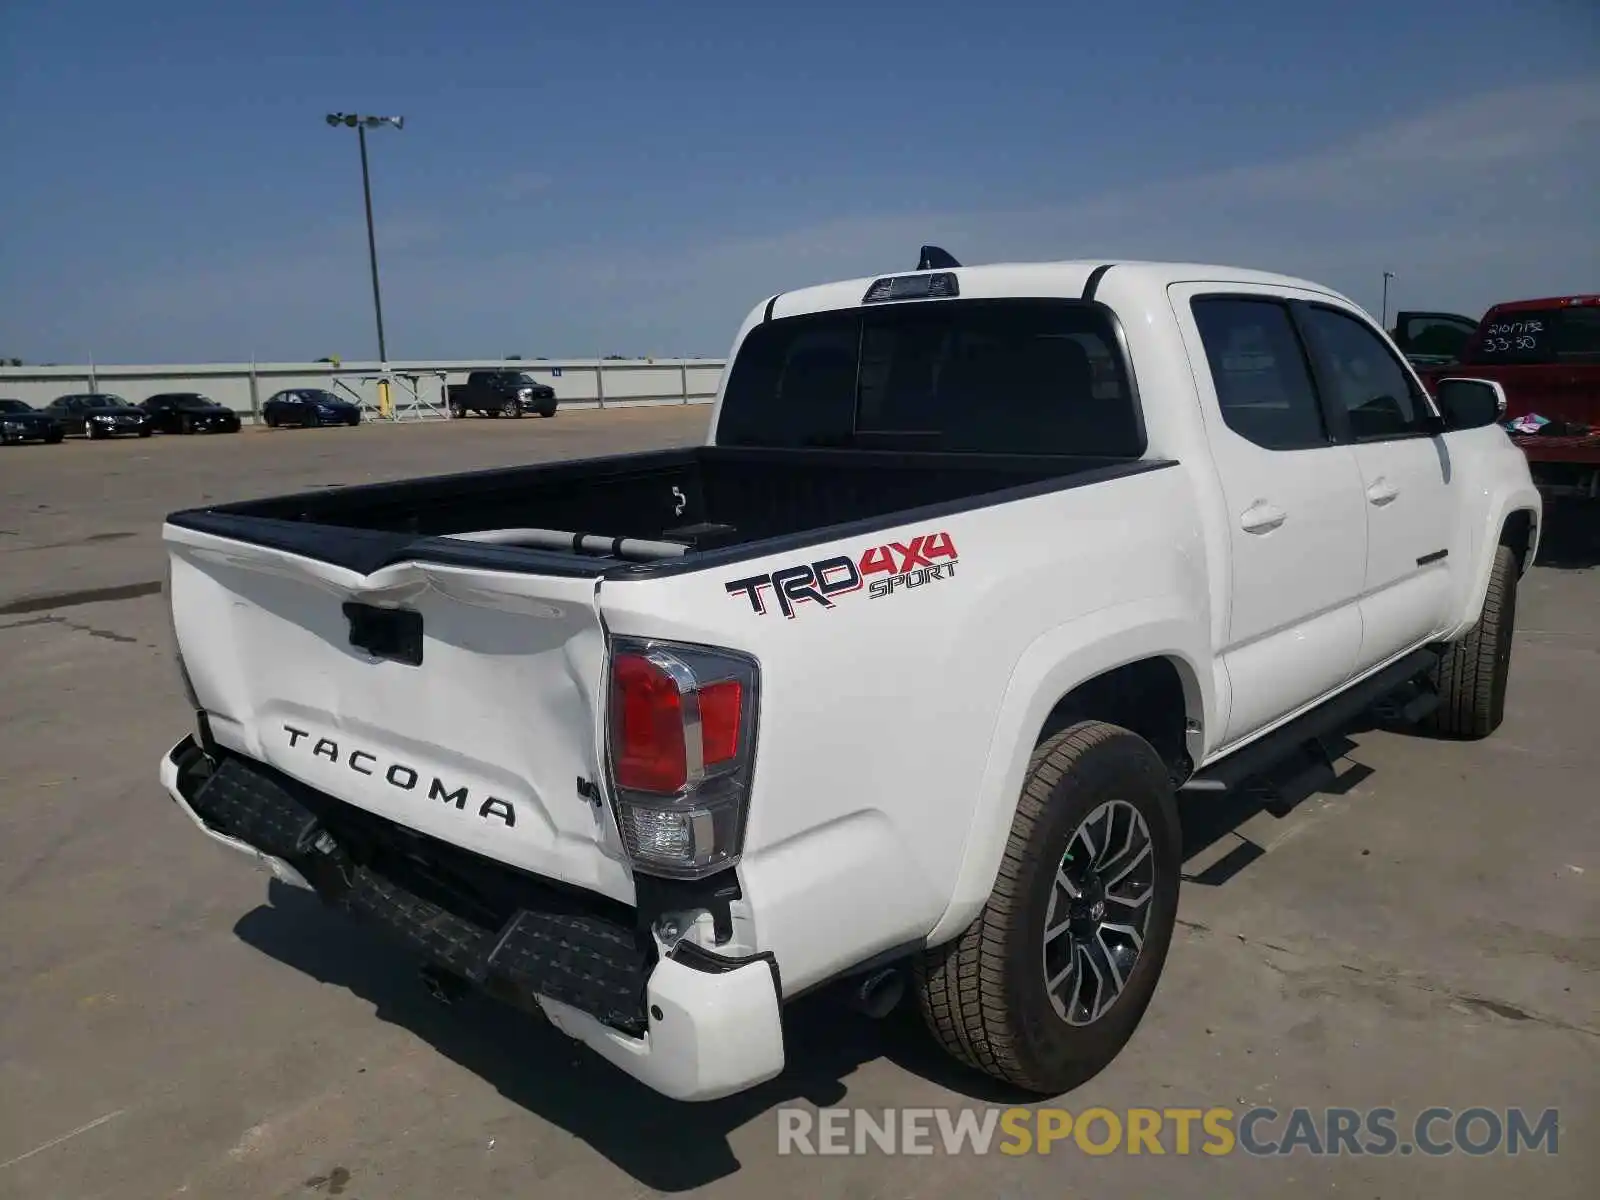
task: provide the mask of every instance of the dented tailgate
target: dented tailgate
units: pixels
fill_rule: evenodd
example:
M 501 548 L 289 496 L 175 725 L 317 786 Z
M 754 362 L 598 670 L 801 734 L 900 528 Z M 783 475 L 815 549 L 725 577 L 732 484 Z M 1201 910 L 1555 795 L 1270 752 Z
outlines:
M 365 574 L 289 552 L 168 524 L 164 531 L 170 562 L 170 600 L 179 650 L 217 741 L 337 798 L 477 853 L 631 903 L 634 893 L 612 816 L 579 782 L 598 781 L 600 691 L 605 651 L 593 577 L 564 577 L 405 561 Z

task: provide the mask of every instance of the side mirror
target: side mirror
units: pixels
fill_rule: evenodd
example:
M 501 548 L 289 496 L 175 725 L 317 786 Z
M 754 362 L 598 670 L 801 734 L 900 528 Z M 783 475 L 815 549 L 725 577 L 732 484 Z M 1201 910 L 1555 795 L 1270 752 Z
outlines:
M 1437 383 L 1435 396 L 1446 430 L 1464 430 L 1484 427 L 1502 420 L 1507 408 L 1507 400 L 1502 386 L 1494 381 L 1466 378 L 1446 378 Z

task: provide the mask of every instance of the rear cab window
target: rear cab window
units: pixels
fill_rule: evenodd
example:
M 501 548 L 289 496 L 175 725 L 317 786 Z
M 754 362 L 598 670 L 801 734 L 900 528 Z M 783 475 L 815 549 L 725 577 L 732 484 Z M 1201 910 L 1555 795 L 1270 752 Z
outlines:
M 1145 452 L 1145 435 L 1134 390 L 1109 309 L 1091 302 L 1044 299 L 964 299 L 867 307 L 779 319 L 758 326 L 748 334 L 731 366 L 716 437 L 720 445 L 774 448 L 844 447 L 966 453 L 1138 458 Z
M 1600 303 L 1549 307 L 1493 309 L 1485 318 L 1478 333 L 1460 359 L 1465 364 L 1535 365 L 1571 361 L 1600 363 Z

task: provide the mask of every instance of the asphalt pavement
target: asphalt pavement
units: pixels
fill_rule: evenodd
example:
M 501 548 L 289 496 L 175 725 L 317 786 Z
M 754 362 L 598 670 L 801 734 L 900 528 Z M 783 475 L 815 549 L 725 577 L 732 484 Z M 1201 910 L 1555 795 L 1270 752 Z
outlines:
M 157 785 L 157 759 L 191 724 L 168 653 L 159 522 L 172 509 L 297 489 L 699 442 L 708 407 L 563 412 L 553 420 L 463 422 L 0 448 L 0 1198 L 256 1197 L 629 1199 L 663 1193 L 713 1197 L 812 1198 L 1158 1196 L 1592 1196 L 1600 1165 L 1600 510 L 1555 509 L 1542 558 L 1522 584 L 1507 723 L 1491 740 L 1464 745 L 1358 726 L 1341 746 L 1337 777 L 1283 795 L 1186 802 L 1189 872 L 1167 973 L 1136 1039 L 1106 1073 L 1049 1105 L 1094 1131 L 1039 1153 L 971 1152 L 919 1154 L 780 1155 L 780 1128 L 830 1107 L 992 1113 L 1019 1100 L 941 1059 L 908 1011 L 875 1023 L 820 995 L 789 1010 L 789 1071 L 768 1086 L 718 1103 L 683 1107 L 653 1096 L 549 1028 L 481 999 L 446 1008 L 428 998 L 406 958 L 200 836 Z M 1157 1147 L 1134 1155 L 1096 1107 L 1125 1124 L 1131 1109 L 1273 1111 L 1228 1153 L 1179 1150 L 1168 1114 Z M 1399 1135 L 1388 1153 L 1261 1153 L 1285 1138 L 1294 1109 L 1392 1113 Z M 1432 1144 L 1491 1144 L 1493 1125 L 1556 1111 L 1556 1135 L 1518 1153 L 1411 1150 L 1417 1118 L 1436 1107 Z

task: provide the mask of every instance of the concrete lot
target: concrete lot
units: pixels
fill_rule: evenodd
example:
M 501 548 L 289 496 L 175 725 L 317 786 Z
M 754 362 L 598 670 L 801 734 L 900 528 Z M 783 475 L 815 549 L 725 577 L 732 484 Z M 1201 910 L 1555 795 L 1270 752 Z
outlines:
M 159 518 L 174 508 L 290 489 L 699 441 L 709 408 L 564 413 L 555 420 L 245 434 L 0 449 L 0 1197 L 73 1197 L 628 1198 L 667 1192 L 723 1197 L 1400 1196 L 1589 1196 L 1600 1175 L 1600 725 L 1600 518 L 1557 513 L 1545 559 L 1523 584 L 1508 723 L 1488 742 L 1459 746 L 1373 730 L 1352 732 L 1339 781 L 1289 807 L 1188 805 L 1192 872 L 1166 977 L 1134 1043 L 1110 1070 L 1059 1103 L 1068 1107 L 1393 1107 L 1403 1137 L 1425 1107 L 1560 1109 L 1559 1153 L 1325 1158 L 1175 1155 L 1090 1157 L 1066 1142 L 1045 1156 L 779 1158 L 777 1106 L 986 1106 L 1009 1098 L 942 1062 L 910 1019 L 874 1024 L 814 999 L 792 1010 L 789 1073 L 760 1091 L 709 1106 L 675 1107 L 638 1088 L 556 1034 L 484 1001 L 445 1011 L 424 997 L 409 962 L 201 838 L 158 789 L 156 759 L 190 724 L 165 648 Z

